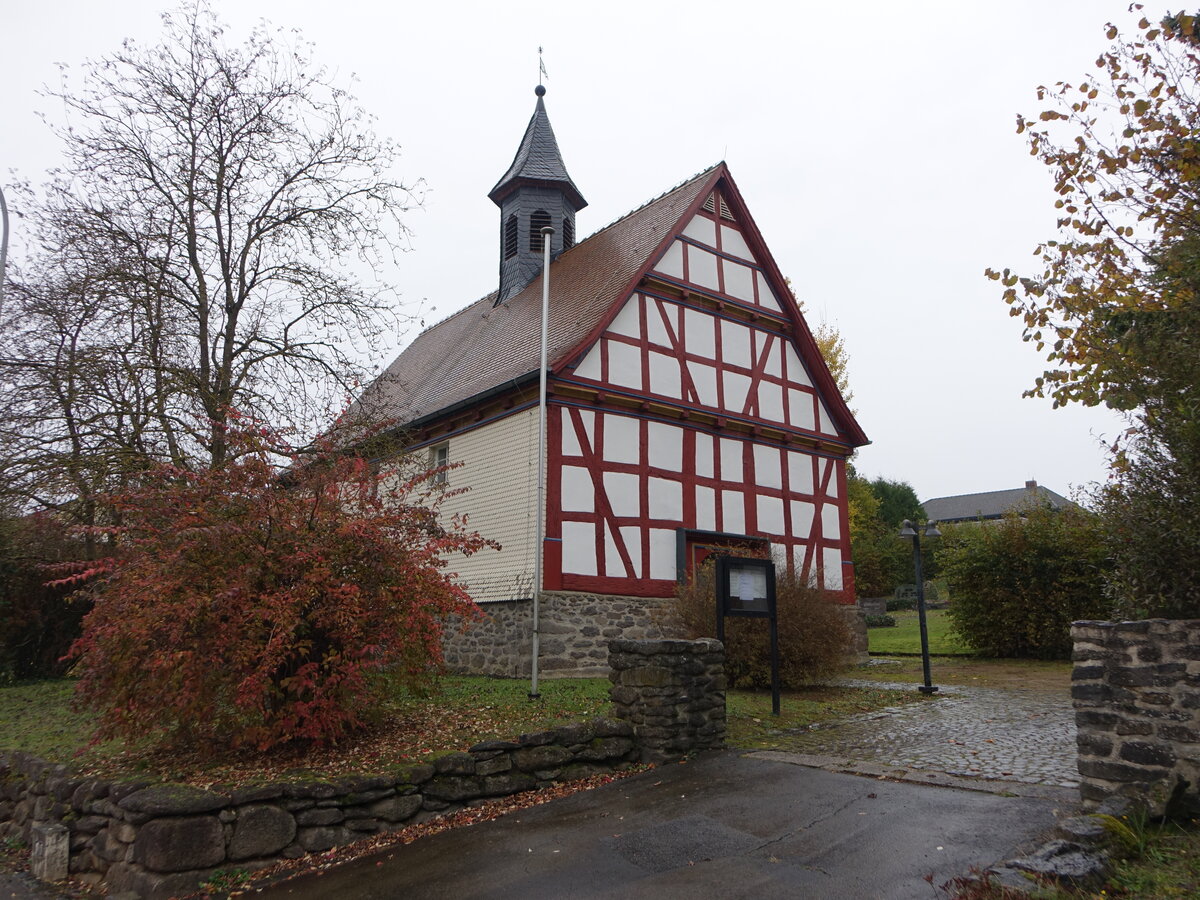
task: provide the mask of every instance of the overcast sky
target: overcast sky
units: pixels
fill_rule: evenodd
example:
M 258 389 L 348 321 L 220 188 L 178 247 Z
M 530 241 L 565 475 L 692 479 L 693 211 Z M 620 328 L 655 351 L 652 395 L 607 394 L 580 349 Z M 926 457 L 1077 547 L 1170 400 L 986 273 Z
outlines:
M 569 171 L 590 205 L 578 215 L 578 233 L 587 234 L 724 158 L 782 271 L 791 278 L 815 325 L 825 318 L 841 331 L 849 352 L 852 405 L 872 442 L 855 460 L 861 473 L 910 481 L 922 498 L 1019 487 L 1029 478 L 1064 494 L 1105 477 L 1104 439 L 1111 441 L 1120 421 L 1102 409 L 1051 409 L 1050 402 L 1020 397 L 1044 367 L 983 270 L 990 265 L 1032 272 L 1034 246 L 1054 230 L 1050 177 L 1015 133 L 1016 112 L 1037 112 L 1036 85 L 1088 75 L 1103 48 L 1106 21 L 1134 31 L 1126 0 L 1009 0 L 1005 2 L 714 3 L 611 0 L 601 4 L 503 2 L 413 3 L 364 0 L 214 0 L 237 40 L 260 18 L 299 30 L 316 45 L 315 56 L 344 80 L 358 76 L 354 92 L 377 120 L 377 130 L 402 145 L 399 176 L 427 184 L 425 207 L 407 217 L 413 240 L 392 278 L 406 301 L 436 321 L 496 288 L 498 211 L 485 195 L 509 165 L 534 105 L 538 45 L 545 46 L 547 107 Z M 60 79 L 57 67 L 108 54 L 126 37 L 154 41 L 166 3 L 149 0 L 5 0 L 0 18 L 0 184 L 18 175 L 38 183 L 56 160 L 57 144 L 35 112 L 58 113 L 37 90 Z M 398 334 L 381 367 L 413 334 Z

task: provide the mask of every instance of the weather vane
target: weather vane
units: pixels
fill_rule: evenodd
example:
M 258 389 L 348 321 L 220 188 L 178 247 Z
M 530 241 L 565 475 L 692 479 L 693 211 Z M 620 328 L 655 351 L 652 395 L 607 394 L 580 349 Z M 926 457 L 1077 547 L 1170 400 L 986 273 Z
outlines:
M 543 53 L 543 46 L 538 46 L 539 64 L 539 78 L 538 82 L 539 86 L 543 84 L 543 80 L 548 78 L 548 76 L 542 55 Z

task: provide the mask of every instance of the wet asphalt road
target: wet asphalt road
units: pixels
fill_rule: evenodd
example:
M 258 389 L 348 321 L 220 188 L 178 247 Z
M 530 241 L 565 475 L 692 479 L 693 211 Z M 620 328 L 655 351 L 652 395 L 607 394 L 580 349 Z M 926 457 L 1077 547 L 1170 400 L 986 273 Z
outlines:
M 260 896 L 290 900 L 394 898 L 524 898 L 838 898 L 842 900 L 930 900 L 943 895 L 934 888 L 974 867 L 984 868 L 1032 844 L 1075 804 L 1073 790 L 1041 787 L 1038 796 L 1013 796 L 876 779 L 797 765 L 781 753 L 762 759 L 728 752 L 658 769 L 494 821 L 439 834 L 315 876 L 303 877 L 263 892 Z

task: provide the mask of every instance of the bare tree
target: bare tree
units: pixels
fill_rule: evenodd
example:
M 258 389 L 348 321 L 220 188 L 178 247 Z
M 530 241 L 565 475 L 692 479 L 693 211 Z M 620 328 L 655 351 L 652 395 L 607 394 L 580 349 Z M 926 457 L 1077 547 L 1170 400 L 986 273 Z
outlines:
M 406 233 L 399 215 L 419 200 L 391 174 L 396 148 L 373 133 L 368 117 L 292 35 L 259 26 L 242 45 L 230 44 L 206 1 L 164 15 L 165 37 L 156 47 L 127 43 L 114 55 L 86 65 L 82 86 L 53 92 L 66 109 L 68 125 L 58 128 L 67 160 L 33 213 L 42 249 L 14 273 L 0 327 L 0 374 L 7 397 L 0 437 L 1 465 L 43 505 L 79 498 L 155 459 L 187 466 L 222 466 L 229 452 L 223 435 L 230 410 L 239 409 L 280 425 L 311 425 L 333 392 L 348 393 L 362 375 L 364 352 L 398 320 L 394 295 L 376 282 L 382 265 L 393 262 Z

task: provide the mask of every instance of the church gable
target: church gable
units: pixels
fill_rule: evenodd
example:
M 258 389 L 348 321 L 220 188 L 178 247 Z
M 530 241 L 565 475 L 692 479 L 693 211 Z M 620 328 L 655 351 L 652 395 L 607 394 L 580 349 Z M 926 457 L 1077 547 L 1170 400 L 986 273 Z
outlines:
M 697 211 L 685 217 L 639 285 L 565 376 L 705 411 L 855 445 L 854 428 L 839 428 L 830 412 L 830 402 L 844 407 L 840 397 L 823 397 L 814 368 L 829 378 L 810 338 L 808 349 L 793 336 L 799 331 L 808 337 L 791 297 L 783 302 L 774 288 L 773 265 L 751 249 L 751 229 L 740 225 L 718 190 L 711 190 Z

